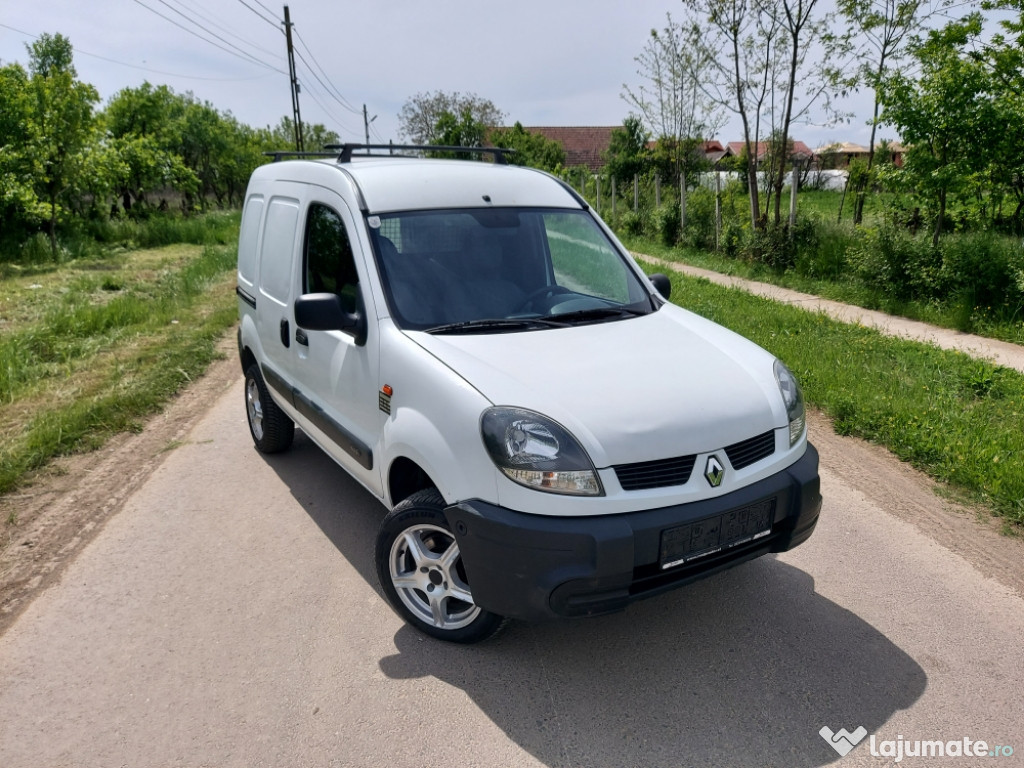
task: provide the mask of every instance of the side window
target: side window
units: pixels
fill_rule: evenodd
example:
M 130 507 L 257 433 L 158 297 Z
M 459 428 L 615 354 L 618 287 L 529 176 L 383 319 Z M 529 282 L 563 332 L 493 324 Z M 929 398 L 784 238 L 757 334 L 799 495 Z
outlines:
M 305 237 L 304 264 L 304 293 L 330 292 L 338 295 L 345 311 L 355 312 L 358 281 L 352 250 L 344 222 L 336 212 L 322 204 L 312 203 L 308 211 Z

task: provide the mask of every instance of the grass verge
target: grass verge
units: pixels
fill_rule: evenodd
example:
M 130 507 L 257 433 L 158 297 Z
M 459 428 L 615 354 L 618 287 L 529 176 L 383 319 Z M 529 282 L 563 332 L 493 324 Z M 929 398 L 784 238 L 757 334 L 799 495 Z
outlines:
M 855 435 L 887 447 L 893 454 L 988 506 L 1018 531 L 1024 520 L 1024 376 L 1012 370 L 926 344 L 884 336 L 873 329 L 841 323 L 830 318 L 672 272 L 674 302 L 746 336 L 784 360 L 801 382 L 807 400 L 831 417 L 838 434 Z
M 119 432 L 138 429 L 142 418 L 159 410 L 164 402 L 205 370 L 214 357 L 217 342 L 238 317 L 233 299 L 235 251 L 231 246 L 179 245 L 74 262 L 56 269 L 6 277 L 0 284 L 0 445 L 0 492 L 12 490 L 56 456 L 94 449 Z
M 800 274 L 797 270 L 777 271 L 763 264 L 730 257 L 723 254 L 678 246 L 668 247 L 652 239 L 617 233 L 624 245 L 632 251 L 725 274 L 777 285 L 832 300 L 944 327 L 1018 344 L 1024 344 L 1024 321 L 1001 322 L 982 312 L 955 300 L 943 303 L 896 299 L 868 286 L 848 275 L 845 269 L 837 269 L 822 277 Z M 842 260 L 837 254 L 834 260 L 838 263 Z M 827 254 L 821 261 L 828 261 Z

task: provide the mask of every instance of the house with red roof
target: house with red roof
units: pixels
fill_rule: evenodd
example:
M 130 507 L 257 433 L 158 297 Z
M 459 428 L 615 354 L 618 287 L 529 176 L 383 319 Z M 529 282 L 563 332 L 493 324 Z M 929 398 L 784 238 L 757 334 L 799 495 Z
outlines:
M 548 139 L 560 142 L 566 153 L 566 167 L 574 167 L 583 166 L 595 173 L 605 166 L 603 155 L 609 149 L 612 133 L 623 126 L 599 127 L 524 127 L 526 131 L 541 135 Z

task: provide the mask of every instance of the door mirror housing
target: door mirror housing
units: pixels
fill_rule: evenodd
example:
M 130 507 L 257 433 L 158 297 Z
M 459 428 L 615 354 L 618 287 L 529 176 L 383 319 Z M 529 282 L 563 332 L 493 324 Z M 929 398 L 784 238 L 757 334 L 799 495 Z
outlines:
M 342 306 L 340 297 L 333 293 L 313 293 L 300 296 L 294 301 L 294 315 L 297 326 L 305 330 L 320 331 L 340 331 L 353 335 L 356 345 L 361 346 L 365 344 L 367 335 L 367 324 L 361 294 L 357 298 L 357 307 L 355 312 L 347 312 Z
M 649 280 L 660 295 L 667 300 L 670 298 L 671 290 L 671 284 L 669 278 L 665 275 L 661 273 L 649 274 Z

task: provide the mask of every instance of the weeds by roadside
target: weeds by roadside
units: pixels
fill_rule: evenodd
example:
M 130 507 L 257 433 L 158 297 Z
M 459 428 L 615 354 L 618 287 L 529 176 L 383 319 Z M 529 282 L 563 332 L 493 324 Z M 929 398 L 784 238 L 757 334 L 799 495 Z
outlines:
M 181 245 L 72 263 L 60 269 L 37 271 L 0 281 L 0 320 L 4 330 L 0 345 L 0 492 L 9 491 L 55 456 L 93 449 L 117 432 L 138 429 L 141 418 L 158 410 L 164 401 L 197 376 L 213 358 L 216 342 L 237 318 L 233 295 L 234 249 L 230 246 Z

